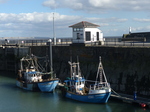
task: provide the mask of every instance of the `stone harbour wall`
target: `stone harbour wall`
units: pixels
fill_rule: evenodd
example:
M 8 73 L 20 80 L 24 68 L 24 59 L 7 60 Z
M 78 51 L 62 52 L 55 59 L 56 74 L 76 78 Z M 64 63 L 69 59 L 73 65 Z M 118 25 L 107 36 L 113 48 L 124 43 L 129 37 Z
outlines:
M 103 47 L 98 46 L 90 47 L 77 45 L 75 46 L 57 46 L 53 47 L 53 66 L 56 73 L 59 78 L 63 80 L 70 75 L 70 73 L 68 61 L 72 60 L 73 61 L 77 61 L 77 57 L 78 57 L 80 64 L 81 71 L 85 78 L 90 79 L 95 79 L 97 71 L 97 69 L 99 61 L 99 56 L 101 56 L 103 65 L 108 81 L 114 91 L 121 92 L 129 94 L 133 94 L 135 90 L 136 92 L 137 90 L 137 94 L 141 96 L 143 95 L 148 96 L 150 95 L 150 48 L 148 47 Z M 32 47 L 31 49 L 36 53 L 37 49 L 36 47 Z M 44 52 L 43 48 L 41 48 L 41 52 L 42 50 Z M 40 50 L 37 51 L 41 54 Z
M 150 95 L 150 48 L 148 47 L 119 47 L 97 46 L 88 46 L 76 45 L 73 45 L 69 46 L 54 46 L 52 47 L 53 51 L 52 50 L 53 56 L 53 68 L 56 73 L 58 78 L 59 78 L 63 81 L 65 78 L 70 76 L 70 67 L 68 63 L 68 61 L 77 62 L 77 56 L 80 63 L 80 67 L 82 74 L 87 79 L 93 79 L 93 81 L 96 77 L 97 69 L 99 62 L 99 56 L 101 56 L 102 61 L 106 76 L 113 90 L 117 92 L 129 94 L 133 94 L 135 90 L 136 92 L 137 90 L 137 95 L 141 96 L 145 96 L 149 97 Z M 44 56 L 49 54 L 49 46 L 33 46 L 29 48 L 31 53 L 38 56 Z

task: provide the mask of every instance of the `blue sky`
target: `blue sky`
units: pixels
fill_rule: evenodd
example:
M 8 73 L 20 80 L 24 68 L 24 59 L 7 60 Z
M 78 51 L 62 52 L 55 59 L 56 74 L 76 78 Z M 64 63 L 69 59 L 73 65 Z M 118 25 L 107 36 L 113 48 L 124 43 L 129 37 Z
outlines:
M 150 32 L 150 14 L 149 9 L 150 1 L 146 0 L 128 0 L 124 1 L 118 0 L 65 0 L 0 0 L 0 37 L 53 37 L 53 12 L 55 19 L 55 29 L 56 37 L 60 38 L 61 37 L 72 37 L 72 29 L 67 26 L 69 26 L 82 21 L 86 21 L 100 25 L 99 30 L 100 28 L 105 36 L 121 36 L 124 34 L 129 32 L 129 26 L 132 30 L 131 32 Z

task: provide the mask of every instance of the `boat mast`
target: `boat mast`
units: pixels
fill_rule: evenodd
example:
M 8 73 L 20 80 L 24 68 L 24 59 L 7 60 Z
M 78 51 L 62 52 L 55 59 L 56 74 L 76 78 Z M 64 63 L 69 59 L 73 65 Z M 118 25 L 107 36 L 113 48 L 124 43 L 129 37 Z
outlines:
M 20 67 L 21 71 L 23 71 L 23 64 L 22 66 L 23 62 L 22 63 L 23 59 L 23 57 L 20 62 L 21 64 L 20 63 L 21 67 L 21 69 Z
M 103 69 L 101 61 L 101 57 L 99 57 L 99 64 L 97 73 L 95 85 L 97 83 L 98 77 L 99 76 L 100 83 L 102 83 L 102 71 Z
M 73 78 L 72 79 L 73 75 L 73 67 L 72 58 L 70 56 L 70 61 L 67 62 L 70 64 L 70 76 L 72 80 Z
M 100 68 L 99 66 L 100 72 L 100 83 L 104 83 L 101 81 L 103 80 L 102 77 L 103 79 L 102 75 L 103 73 L 104 78 L 104 82 L 105 82 L 107 86 L 109 86 L 107 80 L 103 67 L 101 60 L 101 56 L 100 59 Z
M 80 75 L 80 70 L 78 57 L 77 55 L 77 73 L 78 77 L 77 88 L 79 86 L 80 82 L 79 83 L 79 78 L 81 74 Z
M 52 59 L 52 46 L 50 41 L 49 45 L 50 43 L 50 72 L 53 72 L 53 68 Z
M 100 58 L 100 62 L 101 68 L 100 66 L 101 72 L 101 83 L 102 81 L 102 73 L 104 77 L 104 80 L 107 84 L 107 80 L 103 67 L 101 60 L 101 56 Z
M 103 69 L 104 78 L 106 83 L 108 84 L 107 81 L 107 79 L 104 71 Z
M 101 56 L 99 57 L 100 63 L 99 68 L 100 72 L 99 70 L 100 76 L 100 83 L 102 83 L 102 69 L 103 71 L 101 60 Z
M 78 55 L 77 58 L 77 65 L 76 63 L 77 67 L 77 74 L 79 78 L 79 64 Z
M 53 72 L 53 68 L 52 59 L 52 44 L 50 40 L 49 45 L 50 49 L 49 47 L 50 51 L 50 55 L 49 53 L 50 59 L 49 58 L 50 61 L 50 72 Z M 54 12 L 53 15 L 53 36 L 55 42 L 55 30 L 54 17 Z
M 73 62 L 73 77 L 74 79 L 77 73 L 76 72 L 77 66 L 75 62 Z
M 56 41 L 55 30 L 55 23 L 54 12 L 53 15 L 53 35 L 54 41 L 54 45 L 56 45 Z
M 70 61 L 72 62 L 69 62 L 70 66 L 70 74 L 72 80 L 73 72 L 73 68 L 72 57 L 70 57 Z

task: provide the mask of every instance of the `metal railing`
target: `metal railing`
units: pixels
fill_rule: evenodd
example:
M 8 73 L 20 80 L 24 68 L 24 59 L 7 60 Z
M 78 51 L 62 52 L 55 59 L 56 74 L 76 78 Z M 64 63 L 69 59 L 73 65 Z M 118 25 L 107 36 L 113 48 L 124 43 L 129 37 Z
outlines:
M 121 38 L 108 38 L 110 39 L 105 38 L 103 42 L 98 41 L 94 42 L 92 41 L 85 44 L 88 46 L 150 46 L 150 42 L 146 42 L 132 41 L 121 41 Z M 9 43 L 8 41 L 0 40 L 0 46 L 45 46 L 48 44 L 46 43 L 50 41 L 49 39 L 37 39 L 39 40 L 33 39 L 35 40 L 9 40 Z M 61 39 L 56 39 L 56 41 L 55 43 L 53 39 L 51 40 L 52 45 L 61 46 L 67 46 L 71 44 L 72 44 L 73 40 L 72 38 L 59 38 Z
M 47 44 L 47 42 L 52 41 L 50 42 L 54 45 L 70 45 L 72 43 L 72 39 L 71 38 L 69 39 L 56 39 L 56 41 L 55 43 L 53 39 L 49 40 L 50 39 L 39 39 L 35 40 L 37 39 L 31 40 L 20 40 L 22 39 L 16 40 L 8 40 L 10 41 L 4 40 L 0 40 L 0 45 L 3 46 L 46 46 Z

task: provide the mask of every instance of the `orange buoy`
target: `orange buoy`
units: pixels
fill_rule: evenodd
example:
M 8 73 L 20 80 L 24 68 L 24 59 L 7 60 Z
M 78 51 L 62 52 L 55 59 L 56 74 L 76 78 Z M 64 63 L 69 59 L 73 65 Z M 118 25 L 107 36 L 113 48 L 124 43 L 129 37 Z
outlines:
M 144 103 L 142 103 L 140 104 L 142 108 L 146 107 L 146 104 Z

